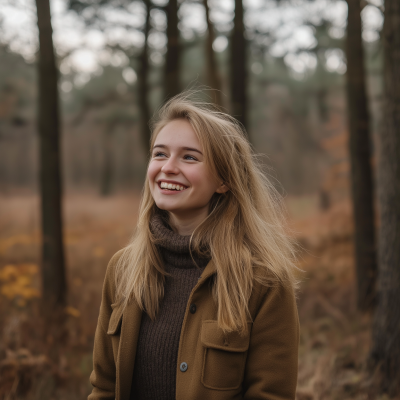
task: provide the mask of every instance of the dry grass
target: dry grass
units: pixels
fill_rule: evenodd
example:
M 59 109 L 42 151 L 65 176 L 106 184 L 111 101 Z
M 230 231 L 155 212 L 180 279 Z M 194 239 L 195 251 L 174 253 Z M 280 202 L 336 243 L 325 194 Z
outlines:
M 66 324 L 67 330 L 60 334 L 50 334 L 41 323 L 38 298 L 40 294 L 39 263 L 39 206 L 37 198 L 30 196 L 0 197 L 0 399 L 67 400 L 85 399 L 90 391 L 88 379 L 92 366 L 92 347 L 105 269 L 111 256 L 127 242 L 135 224 L 139 198 L 138 193 L 104 199 L 88 195 L 67 197 L 65 201 L 65 235 L 69 293 Z M 288 205 L 293 214 L 292 227 L 303 248 L 298 265 L 305 271 L 299 275 L 303 281 L 299 295 L 299 308 L 301 327 L 298 392 L 297 400 L 350 399 L 385 399 L 372 394 L 365 368 L 365 362 L 370 344 L 370 318 L 359 314 L 355 308 L 355 296 L 351 214 L 348 202 L 340 204 L 323 214 L 316 212 L 314 199 L 289 199 Z
M 369 347 L 369 317 L 360 315 L 355 308 L 355 295 L 353 245 L 351 239 L 353 231 L 350 206 L 347 202 L 334 206 L 328 213 L 316 213 L 306 218 L 293 221 L 293 227 L 304 250 L 299 265 L 305 272 L 299 275 L 303 282 L 299 297 L 299 309 L 301 325 L 300 359 L 297 398 L 301 400 L 344 399 L 368 399 L 367 376 L 364 366 Z

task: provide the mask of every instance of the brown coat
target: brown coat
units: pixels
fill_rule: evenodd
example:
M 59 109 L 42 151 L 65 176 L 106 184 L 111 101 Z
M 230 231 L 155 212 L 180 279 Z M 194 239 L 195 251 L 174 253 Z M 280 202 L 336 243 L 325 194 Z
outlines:
M 216 271 L 211 259 L 191 293 L 186 309 L 181 331 L 176 374 L 176 400 L 223 400 L 244 399 L 287 400 L 295 398 L 298 364 L 299 324 L 296 302 L 293 291 L 280 286 L 267 288 L 256 282 L 249 302 L 249 308 L 254 322 L 249 322 L 249 334 L 242 338 L 236 331 L 224 336 L 217 324 L 217 310 L 211 295 L 209 280 Z M 131 302 L 123 312 L 119 306 L 115 306 L 114 266 L 119 252 L 111 260 L 108 266 L 104 283 L 99 317 L 95 337 L 93 360 L 94 365 L 90 380 L 94 388 L 87 400 L 129 400 L 134 363 L 142 312 L 136 302 Z M 196 304 L 197 311 L 193 314 L 188 311 L 191 304 Z M 182 372 L 179 365 L 184 361 L 187 365 L 186 371 Z

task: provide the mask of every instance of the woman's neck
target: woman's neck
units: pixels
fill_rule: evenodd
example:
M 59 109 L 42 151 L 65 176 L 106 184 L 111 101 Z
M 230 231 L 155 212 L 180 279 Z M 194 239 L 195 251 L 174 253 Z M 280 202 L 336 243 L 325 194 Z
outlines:
M 170 217 L 169 220 L 169 224 L 174 232 L 175 232 L 182 236 L 187 236 L 192 234 L 196 227 L 200 225 L 206 218 L 208 214 L 207 209 L 203 208 L 196 213 L 192 211 L 190 216 L 169 212 Z

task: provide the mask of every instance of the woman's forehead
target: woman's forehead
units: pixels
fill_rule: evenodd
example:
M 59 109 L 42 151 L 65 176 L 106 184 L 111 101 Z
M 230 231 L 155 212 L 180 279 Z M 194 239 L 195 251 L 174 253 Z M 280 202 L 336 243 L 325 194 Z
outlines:
M 188 147 L 193 148 L 199 151 L 203 154 L 203 149 L 201 144 L 195 132 L 189 122 L 185 120 L 173 120 L 167 124 L 161 129 L 156 138 L 154 142 L 154 147 L 160 146 L 167 147 L 181 148 Z

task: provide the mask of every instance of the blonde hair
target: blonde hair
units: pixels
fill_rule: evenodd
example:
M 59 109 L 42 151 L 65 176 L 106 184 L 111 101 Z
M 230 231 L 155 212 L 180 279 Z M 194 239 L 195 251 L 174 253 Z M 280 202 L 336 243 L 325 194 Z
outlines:
M 210 201 L 208 217 L 191 234 L 191 248 L 202 255 L 207 248 L 217 269 L 212 293 L 218 307 L 217 324 L 226 332 L 236 330 L 243 332 L 247 330 L 247 321 L 250 317 L 248 303 L 253 287 L 253 279 L 264 285 L 285 284 L 295 289 L 296 283 L 293 272 L 295 255 L 294 242 L 285 231 L 285 222 L 282 198 L 265 174 L 247 139 L 243 128 L 234 118 L 208 104 L 190 99 L 192 93 L 186 92 L 171 99 L 159 111 L 152 123 L 151 149 L 160 130 L 170 122 L 177 119 L 184 119 L 190 123 L 203 148 L 204 159 L 212 172 L 230 188 L 224 194 L 214 193 Z M 159 304 L 164 294 L 164 284 L 166 272 L 156 246 L 156 240 L 150 229 L 150 220 L 158 209 L 151 194 L 147 178 L 142 193 L 137 226 L 129 244 L 124 250 L 116 265 L 116 284 L 117 300 L 122 302 L 124 308 L 130 299 L 135 299 L 142 310 L 146 311 L 152 320 L 159 311 Z

